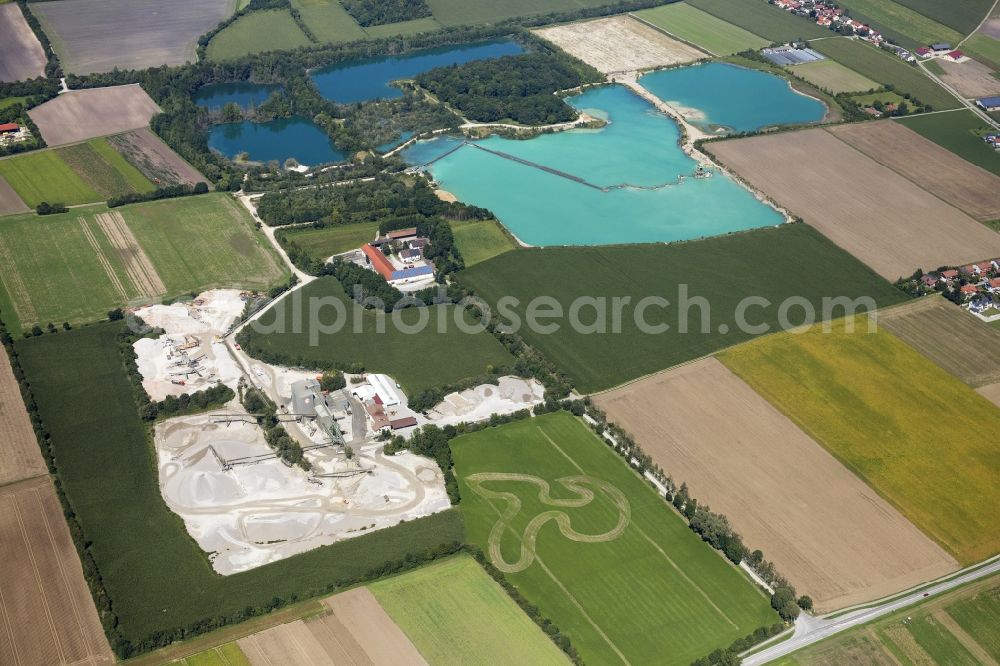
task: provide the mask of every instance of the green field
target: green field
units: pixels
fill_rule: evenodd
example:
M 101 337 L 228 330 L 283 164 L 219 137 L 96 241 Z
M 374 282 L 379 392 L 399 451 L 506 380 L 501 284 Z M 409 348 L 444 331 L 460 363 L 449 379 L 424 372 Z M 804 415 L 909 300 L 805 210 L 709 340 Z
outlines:
M 762 0 L 687 0 L 689 4 L 750 32 L 775 42 L 785 42 L 790 40 L 818 38 L 830 36 L 831 32 L 816 25 L 813 21 L 793 15 Z
M 365 39 L 366 35 L 365 31 L 346 11 L 337 0 L 294 0 L 293 4 L 300 12 L 304 22 L 318 39 L 325 42 L 345 42 Z
M 105 138 L 97 138 L 84 143 L 56 149 L 55 153 L 89 185 L 105 199 L 126 194 L 152 192 L 156 187 L 121 155 L 113 149 Z
M 438 21 L 431 17 L 423 18 L 394 23 L 370 26 L 364 29 L 369 38 L 376 39 L 403 35 L 403 36 L 438 30 L 442 27 Z
M 937 42 L 946 42 L 956 45 L 965 35 L 892 0 L 840 0 L 839 4 L 848 10 L 852 17 L 875 27 L 891 40 L 907 48 L 915 48 Z
M 613 387 L 624 382 L 702 356 L 753 337 L 754 332 L 737 330 L 736 305 L 748 296 L 767 297 L 773 306 L 752 309 L 747 321 L 774 325 L 777 320 L 777 304 L 787 297 L 801 296 L 816 304 L 825 296 L 871 296 L 882 306 L 903 300 L 900 292 L 809 226 L 798 224 L 673 245 L 529 249 L 508 253 L 461 272 L 457 279 L 493 305 L 503 296 L 514 296 L 521 302 L 514 308 L 523 322 L 527 304 L 537 295 L 554 296 L 566 313 L 576 298 L 604 297 L 608 316 L 607 333 L 572 330 L 566 318 L 556 333 L 535 332 L 522 325 L 520 335 L 568 374 L 578 389 L 588 393 Z M 643 333 L 636 324 L 636 307 L 643 298 L 658 296 L 668 299 L 670 307 L 651 306 L 642 317 L 651 324 L 671 326 L 666 332 Z M 680 298 L 681 284 L 687 286 L 689 298 L 704 297 L 708 302 L 709 326 L 703 331 L 701 306 L 683 307 Z M 615 296 L 632 299 L 622 311 L 620 333 L 613 332 L 612 307 Z M 580 313 L 581 323 L 593 323 L 593 307 Z M 679 331 L 682 322 L 689 327 L 687 333 Z
M 898 4 L 903 5 L 940 23 L 950 27 L 965 35 L 976 29 L 982 19 L 990 10 L 993 4 L 993 0 L 949 0 L 945 2 L 938 0 L 895 0 Z
M 963 44 L 962 49 L 968 54 L 972 56 L 976 59 L 992 67 L 995 71 L 1000 71 L 1000 41 L 984 34 L 976 34 Z
M 236 643 L 232 642 L 190 656 L 186 658 L 168 662 L 172 665 L 183 666 L 250 666 L 250 662 Z
M 379 226 L 378 222 L 338 225 L 315 229 L 289 230 L 285 235 L 288 241 L 294 243 L 304 250 L 314 259 L 325 259 L 331 256 L 357 249 L 367 242 L 374 240 Z
M 886 85 L 891 85 L 898 93 L 908 92 L 924 104 L 938 110 L 959 108 L 960 103 L 917 68 L 869 44 L 854 40 L 837 38 L 822 40 L 811 43 L 811 47 L 866 77 Z
M 22 104 L 26 102 L 29 98 L 25 96 L 19 97 L 8 97 L 0 99 L 0 111 L 5 109 L 16 104 Z
M 828 90 L 836 94 L 846 92 L 859 92 L 881 88 L 880 84 L 850 69 L 831 59 L 826 59 L 793 66 L 789 68 L 793 74 L 823 89 Z
M 867 321 L 860 317 L 856 333 L 847 333 L 843 319 L 828 333 L 818 326 L 805 333 L 770 336 L 720 354 L 718 358 L 901 511 L 907 518 L 967 566 L 1000 552 L 1000 514 L 992 509 L 1000 505 L 1000 450 L 996 445 L 996 433 L 1000 427 L 1000 409 L 884 329 L 875 334 L 867 334 Z
M 455 241 L 467 268 L 514 249 L 518 248 L 515 242 L 509 237 L 495 220 L 473 220 L 467 221 L 450 222 Z
M 249 54 L 277 50 L 288 50 L 311 45 L 310 41 L 297 25 L 288 10 L 269 10 L 250 13 L 241 17 L 213 37 L 207 48 L 207 59 L 217 61 L 239 58 Z
M 265 360 L 274 355 L 292 364 L 319 367 L 362 365 L 366 371 L 391 374 L 410 396 L 427 389 L 486 374 L 488 366 L 504 366 L 512 364 L 513 359 L 493 336 L 485 332 L 473 334 L 460 331 L 455 324 L 456 309 L 450 306 L 434 306 L 427 308 L 410 308 L 390 314 L 363 309 L 347 296 L 338 281 L 331 276 L 317 280 L 295 292 L 293 299 L 285 299 L 258 320 L 265 329 L 278 324 L 279 332 L 263 333 L 252 326 L 245 346 L 248 352 Z M 343 325 L 339 331 L 328 333 L 309 325 L 310 307 L 321 302 L 317 298 L 342 304 L 345 317 L 341 318 L 329 303 L 317 312 L 318 320 L 331 328 L 338 321 Z M 428 325 L 412 335 L 409 331 L 423 317 L 428 317 Z M 293 303 L 300 298 L 302 306 L 297 315 Z M 445 329 L 439 334 L 438 322 L 445 319 Z M 379 320 L 384 326 L 384 333 L 378 333 Z M 313 333 L 317 334 L 315 345 L 310 339 Z M 402 326 L 393 324 L 398 318 Z
M 863 107 L 873 105 L 877 102 L 884 104 L 894 103 L 898 105 L 907 101 L 895 92 L 885 91 L 880 92 L 851 96 L 851 100 Z
M 916 116 L 900 119 L 898 121 L 925 137 L 946 148 L 963 158 L 1000 176 L 1000 153 L 992 149 L 982 140 L 982 135 L 993 131 L 983 120 L 967 109 L 950 113 Z
M 434 18 L 444 26 L 490 23 L 497 23 L 509 18 L 578 10 L 584 7 L 596 7 L 613 4 L 611 0 L 547 0 L 543 3 L 536 0 L 427 0 Z
M 499 585 L 469 555 L 462 555 L 429 565 L 408 573 L 371 584 L 369 588 L 383 608 L 410 639 L 424 658 L 434 666 L 495 663 L 500 655 L 505 663 L 538 665 L 547 664 L 565 664 L 569 661 L 559 648 L 524 613 Z
M 859 663 L 860 657 L 869 665 L 912 664 L 925 663 L 974 666 L 1000 660 L 1000 634 L 996 631 L 1000 623 L 1000 577 L 994 576 L 902 610 L 863 626 L 854 628 L 789 655 L 772 663 L 776 666 L 836 666 L 847 663 Z
M 727 55 L 751 49 L 756 50 L 768 46 L 770 41 L 687 4 L 675 3 L 650 9 L 638 11 L 634 15 L 683 40 L 694 44 L 716 55 Z
M 274 598 L 302 600 L 334 591 L 336 587 L 392 560 L 402 560 L 407 553 L 422 553 L 440 544 L 450 544 L 462 538 L 461 516 L 453 510 L 347 540 L 239 574 L 221 576 L 213 571 L 206 556 L 186 532 L 181 520 L 167 508 L 159 491 L 153 450 L 146 425 L 140 420 L 116 340 L 121 324 L 102 324 L 16 342 L 16 346 L 52 445 L 63 488 L 92 545 L 91 550 L 119 619 L 119 629 L 126 640 L 140 642 L 158 631 L 190 626 L 202 620 L 235 615 L 248 607 L 260 610 Z
M 686 664 L 765 625 L 779 621 L 766 600 L 741 573 L 692 533 L 680 517 L 577 418 L 564 411 L 460 436 L 452 441 L 468 539 L 487 553 L 529 601 L 568 635 L 586 663 Z M 548 525 L 541 517 L 546 510 L 548 520 L 569 520 L 569 525 Z M 546 483 L 555 497 L 547 502 L 542 500 Z
M 16 333 L 36 323 L 86 322 L 103 318 L 108 310 L 124 305 L 141 294 L 126 272 L 122 255 L 114 249 L 95 217 L 108 211 L 103 205 L 70 210 L 67 214 L 40 217 L 30 213 L 0 218 L 0 304 L 8 327 Z M 283 280 L 287 274 L 261 234 L 253 229 L 249 216 L 225 194 L 214 194 L 133 205 L 117 208 L 155 268 L 171 296 L 216 286 L 268 287 Z M 115 287 L 109 269 L 124 289 L 124 294 Z M 100 255 L 94 250 L 91 239 L 100 247 Z
M 34 208 L 43 201 L 72 205 L 98 202 L 106 199 L 90 186 L 62 159 L 57 151 L 45 150 L 15 156 L 0 160 L 0 174 L 17 193 L 27 206 Z

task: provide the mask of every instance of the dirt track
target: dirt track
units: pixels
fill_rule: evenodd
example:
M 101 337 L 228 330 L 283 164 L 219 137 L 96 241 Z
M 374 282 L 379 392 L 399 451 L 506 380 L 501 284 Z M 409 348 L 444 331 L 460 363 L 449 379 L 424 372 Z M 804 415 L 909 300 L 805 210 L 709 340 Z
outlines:
M 50 147 L 146 127 L 152 117 L 161 110 L 138 84 L 69 91 L 30 110 L 28 114 L 38 127 L 44 139 Z
M 678 482 L 687 482 L 693 497 L 726 515 L 751 549 L 759 548 L 802 593 L 811 595 L 821 612 L 875 599 L 959 568 L 955 561 L 886 502 L 717 360 L 710 358 L 663 373 L 596 397 L 596 403 L 615 421 L 634 436 L 641 447 Z
M 1000 177 L 970 163 L 900 124 L 890 120 L 876 122 L 856 123 L 827 128 L 833 135 L 931 193 L 980 220 L 1000 219 Z
M 46 475 L 0 488 L 0 578 L 0 664 L 112 664 L 114 659 L 105 637 L 82 572 L 80 564 L 51 481 Z
M 17 3 L 0 4 L 0 81 L 10 82 L 44 76 L 45 72 L 46 58 L 42 47 L 24 17 Z
M 0 486 L 15 481 L 48 473 L 26 411 L 22 400 L 18 384 L 15 379 L 5 351 L 0 350 Z
M 931 270 L 943 265 L 960 265 L 1000 255 L 1000 235 L 850 146 L 821 128 L 709 143 L 703 147 L 753 185 L 889 280 L 911 275 L 917 268 Z

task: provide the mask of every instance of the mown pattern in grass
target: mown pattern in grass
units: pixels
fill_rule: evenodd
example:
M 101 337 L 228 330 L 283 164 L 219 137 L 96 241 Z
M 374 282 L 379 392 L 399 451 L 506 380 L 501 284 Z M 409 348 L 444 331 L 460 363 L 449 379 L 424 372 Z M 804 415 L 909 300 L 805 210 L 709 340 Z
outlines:
M 461 492 L 468 539 L 488 553 L 491 543 L 498 542 L 504 560 L 514 562 L 525 548 L 537 557 L 524 569 L 507 575 L 523 594 L 568 635 L 586 663 L 685 664 L 761 627 L 778 621 L 766 600 L 740 572 L 698 539 L 674 511 L 579 420 L 564 411 L 462 436 L 451 441 Z M 580 506 L 561 507 L 540 501 L 540 486 L 522 481 L 488 480 L 477 484 L 492 493 L 510 493 L 521 502 L 520 510 L 507 522 L 507 529 L 500 533 L 493 529 L 510 502 L 477 493 L 468 479 L 474 475 L 496 475 L 500 473 L 528 475 L 549 484 L 553 498 L 577 498 L 579 494 L 560 483 L 560 479 L 581 480 L 594 497 Z M 621 509 L 601 485 L 608 484 L 626 499 L 628 522 L 614 539 L 592 542 L 569 539 L 563 527 L 542 526 L 536 542 L 522 541 L 531 521 L 546 511 L 559 511 L 569 518 L 571 530 L 587 535 L 602 534 L 615 526 Z
M 254 53 L 282 50 L 290 50 L 312 44 L 308 38 L 297 25 L 288 10 L 268 10 L 246 14 L 220 32 L 212 39 L 207 48 L 207 56 L 209 60 L 220 61 L 239 58 Z
M 741 28 L 688 4 L 679 2 L 637 12 L 634 15 L 668 33 L 717 55 L 727 55 L 750 49 L 756 50 L 768 45 L 770 41 Z
M 1000 153 L 988 146 L 982 139 L 983 135 L 993 131 L 983 120 L 967 109 L 950 113 L 914 116 L 897 120 L 912 130 L 951 151 L 970 162 L 1000 176 Z
M 818 326 L 805 333 L 774 335 L 719 354 L 725 364 L 893 504 L 918 527 L 966 565 L 985 559 L 1000 548 L 1000 516 L 989 508 L 1000 505 L 1000 453 L 995 444 L 1000 415 L 995 406 L 885 330 L 869 335 L 866 318 L 837 321 L 828 333 Z M 847 321 L 857 325 L 853 333 L 847 329 Z
M 810 20 L 793 15 L 768 3 L 764 0 L 689 0 L 689 4 L 755 34 L 775 42 L 782 42 L 795 39 L 807 39 L 830 36 L 830 32 L 818 26 Z

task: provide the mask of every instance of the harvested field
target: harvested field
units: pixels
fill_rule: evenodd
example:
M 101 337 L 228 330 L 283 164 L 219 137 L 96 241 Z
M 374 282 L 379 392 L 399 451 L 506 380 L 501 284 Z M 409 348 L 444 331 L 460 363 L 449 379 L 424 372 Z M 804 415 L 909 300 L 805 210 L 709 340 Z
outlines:
M 947 84 L 953 87 L 966 98 L 988 96 L 1000 93 L 1000 79 L 993 75 L 993 69 L 975 60 L 970 60 L 964 63 L 957 63 L 945 58 L 941 58 L 934 61 L 941 66 L 945 73 L 940 77 Z
M 140 245 L 120 212 L 113 212 L 96 214 L 95 220 L 112 245 L 124 267 L 129 278 L 142 296 L 151 297 L 166 294 L 166 288 L 152 263 Z M 85 225 L 85 221 L 81 217 L 80 221 Z
M 115 69 L 142 69 L 164 65 L 179 65 L 197 60 L 196 49 L 198 37 L 213 28 L 233 10 L 233 0 L 176 0 L 167 4 L 157 0 L 60 0 L 33 5 L 32 9 L 42 24 L 66 70 L 76 74 L 107 72 Z
M 107 140 L 124 158 L 141 172 L 145 177 L 158 186 L 182 184 L 193 185 L 199 182 L 208 182 L 205 177 L 176 153 L 148 128 L 143 128 L 110 137 Z
M 928 296 L 907 304 L 880 312 L 879 324 L 907 343 L 935 363 L 972 387 L 979 387 L 1000 382 L 1000 332 L 959 307 L 938 296 Z
M 70 91 L 31 110 L 27 113 L 38 127 L 47 144 L 54 146 L 127 131 L 147 127 L 151 118 L 161 110 L 138 84 Z M 65 0 L 75 4 L 80 0 Z M 59 4 L 57 1 L 44 4 Z
M 977 389 L 978 393 L 992 402 L 1000 408 L 1000 383 L 984 386 Z
M 607 73 L 650 68 L 690 62 L 704 58 L 706 54 L 693 47 L 671 38 L 660 31 L 630 16 L 615 16 L 596 20 L 562 25 L 539 29 L 534 32 L 572 55 L 593 66 L 603 73 Z
M 30 210 L 23 200 L 19 197 L 17 193 L 4 178 L 0 175 L 0 216 L 17 213 L 26 212 Z
M 811 129 L 800 131 L 711 143 L 704 148 L 756 187 L 816 228 L 833 241 L 889 280 L 912 274 L 917 268 L 932 269 L 942 265 L 961 265 L 1000 254 L 1000 235 L 932 195 L 823 130 Z M 846 193 L 834 198 L 832 193 Z
M 44 50 L 25 19 L 19 6 L 15 3 L 0 4 L 0 82 L 10 82 L 44 76 L 46 61 Z
M 293 622 L 277 626 L 239 640 L 237 644 L 253 666 L 273 666 L 279 664 L 296 664 L 302 666 L 320 666 L 338 662 L 334 662 L 317 639 L 309 630 L 303 620 Z M 351 660 L 342 663 L 368 663 Z
M 0 486 L 19 480 L 41 475 L 48 471 L 41 454 L 26 410 L 23 403 L 18 383 L 15 378 L 5 350 L 0 355 Z
M 0 572 L 0 664 L 111 664 L 115 661 L 107 642 L 85 581 L 79 560 L 51 481 L 46 475 L 0 488 L 0 556 L 4 564 Z
M 827 128 L 835 136 L 881 164 L 890 168 L 920 187 L 982 221 L 1000 219 L 1000 177 L 973 164 L 900 124 L 889 120 L 874 122 L 846 124 Z
M 726 515 L 751 549 L 759 548 L 800 591 L 811 596 L 820 611 L 828 611 L 885 596 L 959 568 L 956 561 L 909 522 L 901 514 L 717 360 L 709 357 L 595 397 L 596 404 L 614 421 L 631 433 L 648 455 L 679 482 L 687 482 L 692 496 Z
M 415 664 L 426 663 L 413 644 L 385 611 L 368 588 L 358 588 L 329 598 L 323 601 L 333 612 L 340 622 L 358 642 L 372 661 L 377 664 Z
M 836 94 L 844 92 L 861 92 L 881 88 L 880 84 L 850 69 L 831 59 L 826 59 L 793 66 L 789 68 L 792 73 L 823 89 L 828 90 Z

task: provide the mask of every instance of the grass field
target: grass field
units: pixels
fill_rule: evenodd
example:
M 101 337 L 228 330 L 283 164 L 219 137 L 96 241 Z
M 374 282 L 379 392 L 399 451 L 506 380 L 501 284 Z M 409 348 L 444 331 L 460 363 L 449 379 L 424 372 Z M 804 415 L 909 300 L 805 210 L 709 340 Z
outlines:
M 563 411 L 486 430 L 452 440 L 468 540 L 480 547 L 534 605 L 568 635 L 586 663 L 684 664 L 778 619 L 762 596 L 739 571 L 703 543 L 662 499 L 576 418 Z M 543 526 L 549 520 L 560 520 L 559 528 Z M 548 486 L 557 499 L 548 499 Z
M 303 249 L 314 259 L 325 259 L 333 255 L 340 254 L 361 247 L 364 243 L 372 241 L 375 237 L 379 226 L 378 222 L 333 226 L 317 229 L 289 230 L 286 235 L 287 240 L 294 243 Z
M 976 59 L 991 67 L 996 71 L 1000 71 L 1000 40 L 996 39 L 984 34 L 975 34 L 963 44 L 962 49 Z
M 469 267 L 519 247 L 514 242 L 504 231 L 496 220 L 474 220 L 462 222 L 451 222 L 455 242 L 458 247 L 466 266 Z
M 156 187 L 140 172 L 111 147 L 105 138 L 97 138 L 87 142 L 55 149 L 60 158 L 67 164 L 86 182 L 104 198 L 137 192 L 151 192 Z
M 847 333 L 842 319 L 827 334 L 818 326 L 805 333 L 771 336 L 720 354 L 718 358 L 901 511 L 912 522 L 967 566 L 1000 551 L 1000 516 L 990 508 L 1000 504 L 1000 454 L 995 445 L 995 433 L 1000 426 L 1000 411 L 983 397 L 883 329 L 876 334 L 867 334 L 867 322 L 859 317 L 857 332 Z
M 681 2 L 635 12 L 634 15 L 679 38 L 696 45 L 716 55 L 727 55 L 750 49 L 756 50 L 769 45 L 770 41 L 687 4 Z
M 250 662 L 236 643 L 232 642 L 190 656 L 185 658 L 169 662 L 170 664 L 180 666 L 250 666 Z
M 0 111 L 5 109 L 16 104 L 23 104 L 30 98 L 22 96 L 20 97 L 8 97 L 0 99 Z
M 611 4 L 610 0 L 547 0 L 543 3 L 532 0 L 427 0 L 434 18 L 444 26 L 490 23 L 496 23 L 512 17 L 537 15 L 563 11 L 574 11 L 584 7 L 596 7 Z
M 994 663 L 1000 659 L 1000 642 L 996 629 L 1000 622 L 1000 575 L 986 579 L 897 612 L 861 627 L 857 627 L 803 649 L 774 662 L 775 666 L 838 666 L 845 663 L 863 663 L 875 666 L 898 664 L 946 664 L 960 666 Z
M 294 0 L 294 5 L 299 11 L 304 22 L 318 39 L 325 42 L 345 42 L 365 39 L 366 35 L 365 30 L 347 13 L 338 0 Z
M 895 0 L 899 5 L 903 5 L 927 17 L 952 28 L 965 35 L 974 30 L 990 10 L 993 4 L 992 0 L 949 0 L 946 4 L 936 0 Z
M 327 276 L 307 285 L 263 315 L 259 321 L 265 328 L 280 322 L 282 332 L 262 333 L 251 327 L 246 347 L 248 353 L 263 358 L 275 354 L 296 365 L 318 366 L 362 364 L 367 371 L 391 374 L 410 396 L 425 389 L 485 374 L 489 366 L 510 365 L 513 359 L 490 333 L 467 334 L 459 330 L 454 323 L 456 310 L 450 306 L 433 306 L 429 308 L 411 308 L 389 315 L 363 309 L 352 301 L 335 278 Z M 336 321 L 342 324 L 341 330 L 329 334 L 307 324 L 312 299 L 334 299 L 343 306 L 344 319 L 329 305 L 318 311 L 318 320 L 332 327 Z M 421 317 L 428 317 L 429 325 L 410 335 L 406 327 L 414 327 Z M 298 315 L 292 303 L 300 298 L 303 305 Z M 438 333 L 438 323 L 443 317 L 446 327 L 443 333 Z M 378 333 L 379 320 L 384 324 L 384 333 Z M 315 344 L 311 344 L 310 335 L 317 334 Z M 402 326 L 393 324 L 397 318 Z
M 775 304 L 790 296 L 802 296 L 815 303 L 825 296 L 872 296 L 881 306 L 901 301 L 901 293 L 807 225 L 787 225 L 782 227 L 669 246 L 653 245 L 551 249 L 529 249 L 508 253 L 461 272 L 458 280 L 494 306 L 501 296 L 514 296 L 521 302 L 515 309 L 523 322 L 527 303 L 539 293 L 556 298 L 566 312 L 571 302 L 578 297 L 605 297 L 610 318 L 613 297 L 630 297 L 632 304 L 623 310 L 620 334 L 608 323 L 607 333 L 574 332 L 564 319 L 556 333 L 533 332 L 524 325 L 519 334 L 570 375 L 579 390 L 593 393 L 752 338 L 752 332 L 738 330 L 734 313 L 739 301 L 748 296 L 761 296 Z M 668 324 L 670 330 L 644 334 L 635 322 L 635 307 L 644 297 L 665 297 L 672 305 L 651 307 L 642 317 L 651 324 Z M 709 325 L 702 331 L 702 307 L 681 308 L 680 287 L 685 284 L 690 298 L 701 296 L 709 301 Z M 752 322 L 776 325 L 776 306 L 753 311 Z M 592 323 L 593 309 L 587 308 L 580 316 L 581 322 Z M 739 279 L 721 281 L 719 267 Z M 690 328 L 688 333 L 680 332 L 681 321 Z
M 793 15 L 763 1 L 729 0 L 688 0 L 688 4 L 720 18 L 729 23 L 740 27 L 773 42 L 782 42 L 798 39 L 808 39 L 830 36 L 830 31 L 819 27 L 813 22 Z
M 95 189 L 86 183 L 60 156 L 58 152 L 51 150 L 45 150 L 0 160 L 0 174 L 28 206 L 33 208 L 43 201 L 72 205 L 97 202 L 105 199 Z
M 959 102 L 915 67 L 866 43 L 848 39 L 825 39 L 810 44 L 814 49 L 835 60 L 866 77 L 886 85 L 892 85 L 897 92 L 908 92 L 924 104 L 938 110 L 959 108 Z
M 850 69 L 831 59 L 826 59 L 793 66 L 789 70 L 794 74 L 818 86 L 835 94 L 845 92 L 858 92 L 881 88 L 880 84 Z
M 906 99 L 897 93 L 890 91 L 883 91 L 879 92 L 850 96 L 854 102 L 863 107 L 873 105 L 877 102 L 884 104 L 894 103 L 898 105 L 906 102 Z
M 402 575 L 373 583 L 369 587 L 379 603 L 407 635 L 427 661 L 432 665 L 493 663 L 502 654 L 504 662 L 514 664 L 565 664 L 568 660 L 558 647 L 531 621 L 498 584 L 470 556 L 462 555 Z
M 947 42 L 954 45 L 961 41 L 964 35 L 928 17 L 892 0 L 841 0 L 840 5 L 849 10 L 852 17 L 874 26 L 893 41 L 908 48 L 914 48 L 938 42 Z M 980 19 L 986 14 L 985 8 Z
M 200 620 L 235 614 L 248 606 L 260 609 L 274 597 L 287 599 L 295 593 L 300 600 L 332 592 L 338 582 L 359 576 L 389 560 L 400 560 L 408 552 L 421 553 L 431 547 L 463 538 L 459 512 L 448 511 L 342 542 L 235 575 L 221 577 L 213 571 L 205 555 L 186 532 L 182 522 L 166 507 L 160 494 L 147 426 L 139 419 L 130 384 L 125 375 L 116 339 L 120 324 L 102 324 L 17 342 L 17 349 L 51 440 L 62 484 L 92 546 L 92 552 L 119 619 L 123 637 L 138 642 L 156 631 L 192 625 Z
M 970 111 L 962 110 L 951 113 L 914 116 L 898 120 L 905 126 L 951 151 L 970 162 L 1000 176 L 1000 153 L 988 147 L 981 137 L 991 129 L 987 124 Z
M 208 45 L 206 55 L 209 60 L 220 61 L 237 58 L 254 53 L 279 50 L 288 50 L 310 45 L 310 41 L 297 25 L 288 10 L 267 10 L 244 15 L 216 35 Z
M 438 21 L 431 17 L 423 18 L 394 23 L 370 26 L 364 29 L 369 38 L 376 39 L 387 37 L 410 35 L 437 30 L 442 27 Z

